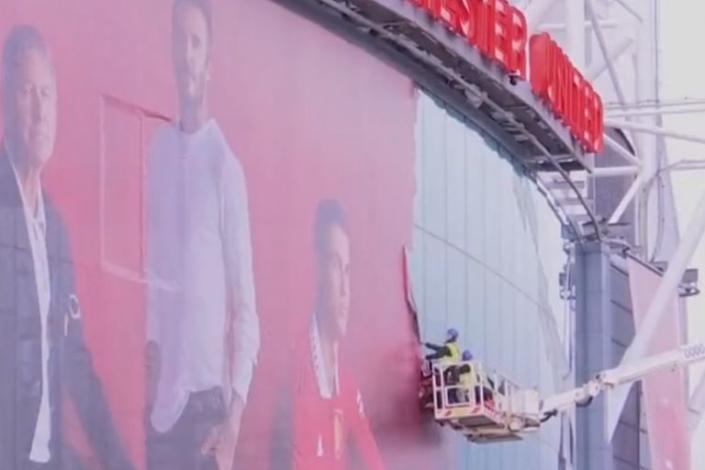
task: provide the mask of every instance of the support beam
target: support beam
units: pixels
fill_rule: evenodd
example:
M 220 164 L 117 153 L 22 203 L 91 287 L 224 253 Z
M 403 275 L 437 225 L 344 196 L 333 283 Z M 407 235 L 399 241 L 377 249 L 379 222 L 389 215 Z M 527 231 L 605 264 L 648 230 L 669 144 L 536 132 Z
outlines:
M 528 29 L 530 33 L 536 30 L 550 9 L 558 0 L 535 0 L 530 4 L 526 10 L 526 16 L 528 25 Z
M 677 99 L 669 100 L 644 100 L 622 104 L 613 102 L 604 104 L 607 112 L 616 110 L 643 109 L 659 108 L 660 109 L 676 107 L 699 106 L 705 105 L 705 99 L 699 98 L 682 97 Z
M 608 224 L 614 224 L 618 223 L 621 218 L 630 204 L 638 193 L 642 186 L 643 182 L 643 177 L 641 173 L 640 173 L 627 191 L 609 219 Z
M 701 159 L 688 159 L 680 160 L 670 165 L 672 171 L 682 171 L 701 170 L 705 169 L 705 158 Z
M 605 119 L 605 127 L 610 127 L 630 130 L 634 132 L 643 133 L 686 141 L 696 143 L 705 144 L 705 137 L 684 134 L 676 131 L 667 130 L 660 127 L 623 121 Z
M 594 31 L 603 56 L 607 65 L 613 85 L 619 101 L 622 105 L 626 103 L 626 98 L 613 62 L 610 58 L 606 40 L 603 33 L 593 6 L 593 0 L 585 0 L 587 9 L 587 14 L 593 25 Z
M 586 66 L 586 31 L 584 27 L 585 19 L 585 0 L 564 0 L 564 7 L 566 11 L 566 30 L 567 36 L 568 54 L 577 69 L 583 72 Z
M 685 271 L 692 260 L 693 255 L 705 231 L 705 192 L 703 192 L 692 219 L 679 244 L 665 272 L 633 341 L 623 356 L 621 364 L 629 364 L 646 357 L 649 351 L 649 347 L 665 315 L 671 313 L 667 309 L 672 298 L 678 295 L 678 287 Z M 618 420 L 629 393 L 630 386 L 622 386 L 613 390 L 607 397 L 607 438 L 611 440 L 617 425 Z
M 703 413 L 705 413 L 705 374 L 703 374 L 698 385 L 689 400 L 689 408 L 691 412 L 688 419 L 688 426 L 691 436 L 696 433 L 701 421 Z
M 624 36 L 613 44 L 608 53 L 609 60 L 615 62 L 632 44 L 634 39 Z M 607 61 L 604 57 L 600 56 L 594 60 L 587 72 L 587 77 L 589 80 L 594 82 L 608 67 Z
M 621 6 L 628 12 L 637 20 L 641 23 L 643 23 L 643 19 L 641 15 L 625 0 L 613 0 Z
M 591 176 L 595 177 L 609 177 L 628 176 L 635 175 L 639 173 L 639 168 L 636 166 L 615 166 L 613 167 L 600 167 L 593 169 Z
M 604 135 L 604 140 L 605 146 L 615 152 L 619 155 L 625 160 L 629 163 L 636 166 L 641 166 L 641 161 L 635 156 L 631 153 L 618 142 L 608 135 Z
M 566 23 L 542 23 L 536 29 L 540 31 L 551 32 L 558 32 L 566 30 Z M 622 23 L 612 20 L 603 20 L 599 22 L 599 23 L 603 30 L 608 29 L 614 29 L 622 26 Z M 588 21 L 584 21 L 584 28 L 587 30 L 592 30 L 592 23 Z
M 673 115 L 705 113 L 705 108 L 701 107 L 692 107 L 694 108 L 674 109 L 668 109 L 670 108 L 662 109 L 660 108 L 648 110 L 642 110 L 622 111 L 608 112 L 606 117 L 608 120 L 618 118 L 654 116 Z

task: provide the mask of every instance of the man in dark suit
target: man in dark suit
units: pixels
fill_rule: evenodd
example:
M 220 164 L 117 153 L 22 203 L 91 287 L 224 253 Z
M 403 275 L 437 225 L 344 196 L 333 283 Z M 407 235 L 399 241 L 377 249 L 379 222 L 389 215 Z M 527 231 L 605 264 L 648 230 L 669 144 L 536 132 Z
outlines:
M 71 470 L 83 468 L 70 450 L 64 435 L 61 406 L 66 393 L 70 396 L 97 456 L 106 469 L 132 469 L 115 429 L 83 337 L 81 311 L 74 283 L 74 271 L 67 232 L 56 209 L 41 187 L 41 171 L 52 154 L 56 131 L 57 95 L 55 76 L 48 49 L 40 33 L 31 26 L 16 26 L 5 41 L 0 72 L 4 133 L 0 148 L 0 468 L 22 470 Z

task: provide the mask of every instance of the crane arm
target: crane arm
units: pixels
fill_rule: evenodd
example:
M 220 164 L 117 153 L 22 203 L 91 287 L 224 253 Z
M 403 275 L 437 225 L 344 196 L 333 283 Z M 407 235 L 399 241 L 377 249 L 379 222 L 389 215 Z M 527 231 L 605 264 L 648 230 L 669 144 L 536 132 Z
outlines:
M 602 393 L 618 386 L 632 383 L 641 380 L 648 375 L 665 370 L 674 370 L 686 367 L 691 364 L 705 359 L 705 343 L 695 343 L 688 345 L 684 345 L 674 350 L 654 355 L 639 361 L 603 371 L 594 378 L 582 386 L 569 391 L 558 394 L 543 400 L 540 407 L 541 417 L 549 416 L 556 413 L 590 401 Z

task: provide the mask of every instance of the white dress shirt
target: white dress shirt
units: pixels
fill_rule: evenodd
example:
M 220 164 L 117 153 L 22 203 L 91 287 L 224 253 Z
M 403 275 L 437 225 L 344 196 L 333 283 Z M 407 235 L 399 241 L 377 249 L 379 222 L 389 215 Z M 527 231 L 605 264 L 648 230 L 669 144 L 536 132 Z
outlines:
M 259 347 L 259 325 L 256 313 L 247 193 L 243 171 L 215 121 L 210 119 L 200 130 L 190 134 L 182 132 L 176 124 L 163 125 L 157 132 L 151 146 L 148 165 L 148 197 L 147 212 L 149 293 L 148 298 L 148 339 L 160 346 L 161 368 L 151 420 L 153 427 L 161 433 L 170 430 L 185 408 L 190 393 L 220 387 L 224 389 L 226 403 L 230 402 L 232 391 L 236 392 L 242 400 L 246 400 Z M 230 341 L 225 337 L 228 330 L 232 331 Z
M 25 198 L 20 181 L 13 163 L 10 159 L 18 189 L 20 193 L 32 255 L 39 308 L 41 331 L 41 369 L 42 391 L 38 416 L 29 457 L 32 462 L 45 463 L 49 461 L 51 457 L 49 446 L 49 442 L 51 438 L 51 416 L 49 402 L 49 392 L 48 369 L 49 350 L 47 326 L 51 295 L 47 248 L 46 241 L 46 219 L 42 192 L 39 186 L 38 191 L 36 211 L 32 211 Z
M 338 362 L 338 350 L 337 345 L 334 349 L 334 359 L 332 381 L 330 380 L 331 374 L 326 373 L 326 366 L 323 356 L 320 333 L 316 316 L 314 315 L 311 323 L 310 332 L 310 336 L 313 366 L 317 381 L 320 396 L 324 399 L 330 399 L 339 394 L 340 390 L 340 386 Z

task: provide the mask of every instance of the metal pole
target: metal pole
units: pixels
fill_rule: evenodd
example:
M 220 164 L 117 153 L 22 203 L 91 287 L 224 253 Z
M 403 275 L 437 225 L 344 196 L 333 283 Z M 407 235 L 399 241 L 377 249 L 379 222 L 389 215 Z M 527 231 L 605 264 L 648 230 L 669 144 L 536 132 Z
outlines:
M 681 109 L 664 109 L 656 108 L 658 109 L 646 110 L 641 110 L 607 113 L 607 119 L 622 118 L 631 117 L 654 116 L 688 114 L 705 113 L 705 108 Z
M 626 176 L 635 175 L 639 173 L 639 167 L 635 166 L 615 166 L 613 167 L 600 167 L 593 169 L 592 174 L 593 177 L 609 177 Z
M 703 412 L 705 412 L 705 374 L 703 374 L 699 383 L 692 395 L 689 402 L 689 409 L 693 411 L 689 416 L 688 425 L 691 436 L 696 433 L 702 418 Z
M 564 31 L 567 27 L 566 23 L 541 23 L 536 30 L 549 32 L 554 31 Z M 600 24 L 603 29 L 613 29 L 622 26 L 622 23 L 612 20 L 601 20 Z M 588 21 L 584 21 L 584 26 L 586 30 L 592 30 L 592 23 Z
M 626 98 L 613 63 L 609 56 L 609 52 L 607 48 L 607 43 L 592 4 L 592 0 L 585 0 L 585 4 L 587 8 L 587 14 L 593 25 L 594 31 L 609 71 L 614 88 L 620 103 L 626 103 Z
M 643 21 L 637 25 L 637 44 L 635 57 L 636 75 L 636 98 L 643 101 L 659 99 L 656 79 L 658 71 L 655 58 L 656 52 L 654 37 L 658 34 L 655 28 L 654 17 L 651 5 L 654 0 L 644 0 L 637 3 Z M 662 229 L 658 222 L 660 217 L 659 208 L 658 189 L 650 185 L 644 185 L 645 191 L 637 196 L 639 203 L 636 243 L 643 247 L 645 253 L 650 253 L 653 244 L 658 238 L 658 234 Z M 660 156 L 657 149 L 661 140 L 651 133 L 641 133 L 636 136 L 635 141 L 642 164 L 642 172 L 646 182 L 651 181 L 660 167 Z M 661 122 L 652 117 L 625 118 L 630 122 L 637 122 L 641 125 L 656 127 L 661 126 Z M 637 131 L 631 128 L 632 136 Z
M 668 130 L 657 126 L 615 120 L 605 119 L 605 126 L 630 130 L 636 132 L 649 134 L 697 143 L 705 144 L 705 137 L 701 137 L 692 135 L 685 134 L 675 131 Z
M 618 154 L 624 159 L 631 164 L 637 166 L 641 166 L 641 161 L 635 156 L 626 149 L 618 142 L 608 135 L 604 135 L 604 140 L 605 146 L 609 148 Z
M 614 61 L 626 51 L 633 43 L 633 39 L 624 35 L 618 41 L 614 43 L 608 54 L 609 60 Z M 606 58 L 599 56 L 590 67 L 587 73 L 587 78 L 591 81 L 595 81 L 607 68 L 607 62 Z
M 586 64 L 586 36 L 584 24 L 585 24 L 585 0 L 564 0 L 564 7 L 566 10 L 567 42 L 569 55 L 575 65 L 580 71 L 584 71 Z
M 529 5 L 526 11 L 526 15 L 529 31 L 532 32 L 536 30 L 548 11 L 556 2 L 556 0 L 536 0 Z
M 679 107 L 705 105 L 705 99 L 699 98 L 681 97 L 681 98 L 670 100 L 648 99 L 638 100 L 634 102 L 622 104 L 613 102 L 605 103 L 605 108 L 608 112 L 611 110 L 617 110 L 640 109 Z
M 649 346 L 665 315 L 671 313 L 667 309 L 669 303 L 677 293 L 678 286 L 686 269 L 691 261 L 693 254 L 705 232 L 705 192 L 703 192 L 692 219 L 685 233 L 664 274 L 645 315 L 641 326 L 637 332 L 633 341 L 625 353 L 620 364 L 630 364 L 647 356 Z M 606 429 L 608 439 L 612 438 L 620 415 L 629 392 L 629 386 L 623 386 L 614 389 L 607 399 L 607 407 Z
M 701 170 L 705 169 L 705 159 L 684 159 L 673 163 L 667 167 L 670 171 L 682 171 Z
M 620 5 L 633 16 L 641 23 L 643 22 L 643 19 L 641 15 L 625 1 L 623 0 L 613 0 Z
M 641 173 L 639 174 L 623 197 L 622 199 L 614 211 L 608 222 L 609 224 L 613 224 L 618 223 L 621 218 L 628 207 L 641 188 L 643 183 L 643 177 Z

